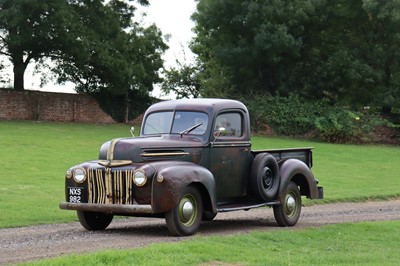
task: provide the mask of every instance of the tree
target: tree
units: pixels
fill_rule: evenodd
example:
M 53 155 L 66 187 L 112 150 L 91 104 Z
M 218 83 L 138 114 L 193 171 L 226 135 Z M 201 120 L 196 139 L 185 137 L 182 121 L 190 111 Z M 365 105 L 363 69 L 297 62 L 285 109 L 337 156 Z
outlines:
M 376 73 L 367 58 L 368 50 L 365 33 L 369 31 L 368 19 L 367 14 L 362 10 L 362 0 L 349 1 L 343 0 L 336 0 L 332 1 L 325 1 L 315 2 L 315 15 L 312 23 L 308 25 L 303 34 L 303 46 L 301 50 L 300 60 L 295 63 L 295 69 L 292 74 L 292 87 L 296 84 L 301 88 L 301 94 L 312 99 L 319 99 L 323 97 L 327 97 L 336 102 L 340 101 L 344 104 L 365 104 L 369 102 L 375 93 L 374 85 L 376 78 Z
M 14 89 L 19 90 L 24 90 L 24 75 L 27 64 L 40 58 L 53 56 L 57 55 L 62 48 L 59 43 L 59 39 L 66 36 L 66 30 L 71 23 L 70 8 L 66 1 L 60 0 L 45 1 L 35 0 L 0 0 L 0 54 L 4 55 L 8 57 L 13 66 L 14 78 Z
M 363 0 L 363 9 L 365 10 L 369 25 L 369 31 L 365 33 L 368 46 L 366 53 L 366 57 L 368 61 L 377 73 L 377 78 L 375 83 L 378 93 L 374 95 L 373 102 L 383 108 L 385 112 L 391 112 L 392 107 L 400 108 L 400 36 L 399 32 L 400 24 L 400 1 L 394 1 Z
M 314 12 L 314 8 L 310 1 L 304 0 L 286 1 L 282 0 L 264 1 L 222 1 L 200 0 L 197 6 L 197 11 L 192 17 L 196 23 L 195 30 L 196 36 L 191 46 L 193 51 L 198 55 L 200 60 L 204 65 L 205 69 L 210 75 L 209 80 L 220 79 L 220 72 L 229 78 L 231 86 L 227 86 L 236 93 L 243 94 L 251 90 L 258 91 L 262 90 L 273 93 L 285 87 L 285 81 L 290 75 L 293 63 L 299 59 L 304 29 Z M 218 83 L 217 81 L 208 84 Z
M 162 83 L 161 90 L 165 93 L 174 93 L 178 99 L 185 98 L 197 98 L 202 95 L 200 90 L 201 86 L 201 71 L 198 64 L 185 64 L 180 62 L 176 60 L 177 67 L 172 67 L 169 69 L 164 70 L 164 82 Z
M 360 0 L 349 1 L 345 0 L 313 0 L 227 1 L 198 0 L 197 10 L 192 17 L 196 24 L 195 28 L 196 36 L 191 45 L 193 52 L 197 54 L 202 67 L 202 91 L 215 92 L 219 90 L 228 97 L 246 96 L 250 91 L 286 96 L 293 92 L 309 99 L 329 98 L 333 102 L 356 107 L 370 105 L 383 106 L 388 110 L 393 106 L 399 106 L 400 88 L 400 51 L 399 47 L 400 5 L 398 1 Z
M 153 84 L 162 81 L 157 72 L 163 65 L 161 55 L 167 47 L 162 39 L 161 33 L 155 25 L 144 28 L 137 23 L 133 23 L 132 19 L 135 8 L 118 1 L 113 0 L 104 5 L 99 1 L 89 1 L 85 4 L 79 3 L 73 6 L 77 13 L 80 26 L 75 34 L 78 38 L 74 45 L 67 52 L 68 57 L 58 57 L 56 67 L 52 69 L 58 76 L 58 82 L 73 81 L 76 85 L 77 92 L 94 94 L 97 98 L 105 97 L 114 99 L 114 104 L 106 101 L 109 108 L 113 105 L 118 109 L 122 106 L 125 114 L 123 120 L 120 116 L 120 112 L 112 111 L 116 114 L 115 119 L 119 121 L 127 121 L 129 117 L 130 96 L 136 95 L 135 100 L 139 97 L 143 100 L 153 88 Z M 105 103 L 104 99 L 99 101 Z
M 124 120 L 128 120 L 128 107 L 131 95 L 135 95 L 141 99 L 148 98 L 148 92 L 153 89 L 153 84 L 162 81 L 157 72 L 163 65 L 161 55 L 167 47 L 163 41 L 160 30 L 154 25 L 145 28 L 133 22 L 135 7 L 125 1 L 111 0 L 71 0 L 67 1 L 59 0 L 50 1 L 28 0 L 0 0 L 1 11 L 0 16 L 0 53 L 9 57 L 14 67 L 14 88 L 19 91 L 24 89 L 24 73 L 28 64 L 33 61 L 42 66 L 47 66 L 55 75 L 59 84 L 70 80 L 76 84 L 76 91 L 82 93 L 94 93 L 99 97 L 108 97 L 123 98 L 123 103 L 114 103 L 114 105 L 123 105 L 126 113 Z M 148 0 L 137 0 L 141 4 L 148 5 Z M 51 59 L 52 66 L 46 65 L 46 59 Z

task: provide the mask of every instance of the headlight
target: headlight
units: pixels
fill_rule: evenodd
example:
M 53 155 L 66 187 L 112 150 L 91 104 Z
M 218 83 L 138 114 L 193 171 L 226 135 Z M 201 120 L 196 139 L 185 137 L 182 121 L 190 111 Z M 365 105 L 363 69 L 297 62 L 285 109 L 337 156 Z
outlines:
M 82 183 L 84 182 L 86 178 L 86 174 L 84 169 L 80 168 L 76 168 L 74 171 L 74 180 L 78 183 Z
M 145 172 L 141 169 L 137 170 L 135 170 L 134 174 L 134 178 L 133 180 L 135 185 L 140 187 L 145 185 L 147 180 L 147 178 Z

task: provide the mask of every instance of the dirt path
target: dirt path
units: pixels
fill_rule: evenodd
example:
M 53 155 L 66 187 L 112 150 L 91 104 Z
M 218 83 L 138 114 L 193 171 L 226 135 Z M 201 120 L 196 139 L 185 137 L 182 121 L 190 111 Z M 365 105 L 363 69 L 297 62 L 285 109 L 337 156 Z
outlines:
M 0 265 L 9 264 L 57 256 L 70 253 L 78 253 L 112 249 L 136 248 L 159 242 L 176 242 L 186 238 L 169 236 L 167 228 L 163 219 L 138 218 L 129 218 L 125 219 L 115 219 L 107 230 L 99 232 L 89 232 L 82 228 L 79 223 L 56 224 L 7 229 L 0 229 Z M 310 207 L 303 207 L 299 222 L 295 228 L 299 228 L 347 222 L 394 220 L 400 220 L 400 200 L 393 201 L 318 205 Z M 274 221 L 272 209 L 261 208 L 253 210 L 218 214 L 214 221 L 202 223 L 198 235 L 224 235 L 241 233 L 256 230 L 274 230 L 279 229 Z

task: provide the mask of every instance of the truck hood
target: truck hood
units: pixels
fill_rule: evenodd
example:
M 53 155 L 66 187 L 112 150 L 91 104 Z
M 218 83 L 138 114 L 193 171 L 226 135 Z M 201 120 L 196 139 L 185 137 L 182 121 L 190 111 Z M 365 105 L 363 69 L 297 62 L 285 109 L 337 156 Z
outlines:
M 204 148 L 204 144 L 198 139 L 188 136 L 161 135 L 163 136 L 127 138 L 114 139 L 103 144 L 100 150 L 99 157 L 100 160 L 115 161 L 130 161 L 133 163 L 143 163 L 148 161 L 171 160 L 191 161 L 195 163 L 200 163 L 202 156 L 202 148 Z

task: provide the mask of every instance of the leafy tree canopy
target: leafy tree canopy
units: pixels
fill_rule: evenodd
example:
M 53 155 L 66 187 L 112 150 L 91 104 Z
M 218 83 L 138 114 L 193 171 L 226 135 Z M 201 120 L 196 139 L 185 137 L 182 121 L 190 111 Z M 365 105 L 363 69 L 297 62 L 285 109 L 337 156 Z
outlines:
M 293 92 L 310 99 L 327 98 L 334 102 L 355 106 L 372 105 L 391 108 L 400 105 L 400 71 L 399 67 L 400 57 L 399 47 L 400 7 L 399 1 L 359 0 L 350 1 L 344 0 L 280 0 L 260 1 L 198 0 L 197 10 L 191 17 L 196 22 L 194 30 L 196 35 L 191 44 L 192 51 L 197 54 L 202 70 L 201 91 L 209 95 L 217 92 L 226 97 L 246 96 L 251 91 L 285 96 Z
M 30 62 L 34 61 L 45 65 L 45 59 L 50 58 L 55 65 L 52 69 L 54 73 L 58 75 L 58 82 L 71 81 L 75 83 L 77 91 L 87 93 L 100 91 L 105 89 L 115 94 L 124 95 L 130 90 L 139 90 L 150 91 L 154 82 L 160 81 L 157 71 L 162 65 L 161 55 L 167 47 L 163 41 L 160 31 L 153 25 L 147 28 L 142 27 L 132 21 L 135 9 L 133 5 L 123 1 L 113 0 L 109 1 L 99 0 L 54 0 L 50 1 L 34 0 L 0 0 L 0 53 L 8 57 L 13 65 L 14 75 L 14 88 L 18 90 L 24 90 L 24 73 L 27 66 Z M 139 0 L 139 4 L 150 4 L 145 0 Z
M 24 90 L 24 73 L 27 66 L 31 61 L 46 57 L 57 56 L 63 48 L 58 40 L 65 37 L 72 22 L 71 9 L 67 2 L 62 0 L 46 1 L 42 1 L 34 0 L 30 1 L 24 0 L 0 0 L 0 54 L 7 56 L 12 64 L 14 73 L 14 88 L 20 90 Z

